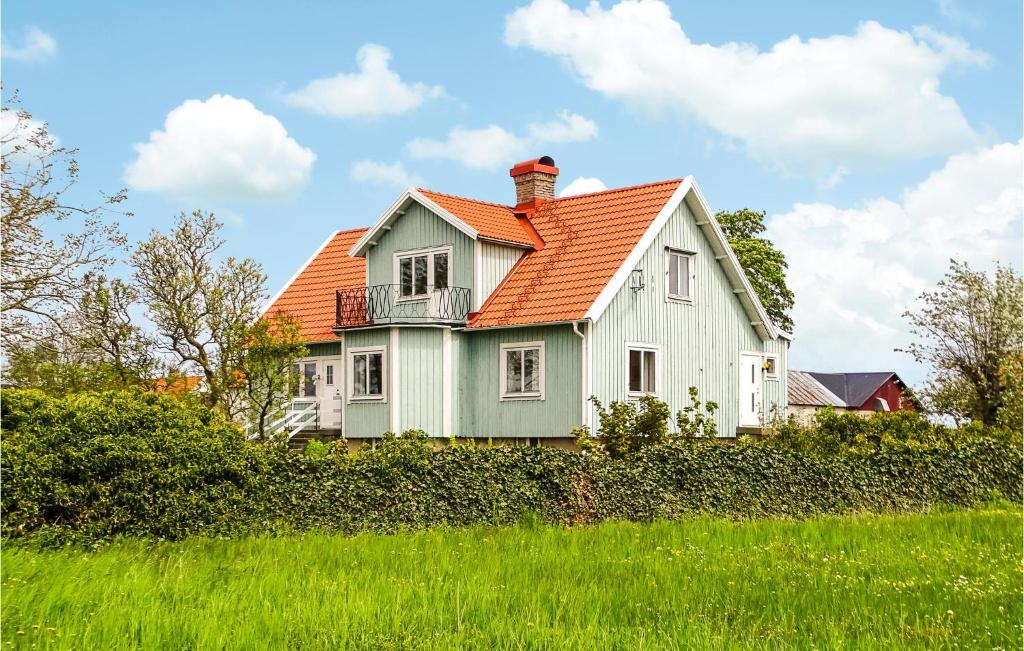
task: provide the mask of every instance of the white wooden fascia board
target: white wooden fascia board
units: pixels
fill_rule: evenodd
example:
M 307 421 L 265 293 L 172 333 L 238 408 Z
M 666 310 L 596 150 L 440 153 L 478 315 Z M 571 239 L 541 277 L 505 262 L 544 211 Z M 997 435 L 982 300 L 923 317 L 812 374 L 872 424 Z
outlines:
M 638 264 L 665 224 L 683 200 L 692 186 L 693 181 L 692 177 L 686 177 L 679 185 L 646 230 L 620 267 L 601 291 L 586 313 L 584 318 L 596 321 L 612 301 L 620 288 L 625 284 L 633 268 Z
M 476 239 L 480 236 L 476 230 L 425 196 L 415 188 L 409 186 L 398 198 L 351 248 L 348 254 L 354 257 L 361 257 L 371 245 L 379 232 L 389 225 L 393 217 L 405 214 L 403 208 L 409 200 L 419 203 L 471 238 Z
M 454 215 L 431 200 L 414 188 L 409 188 L 407 191 L 414 200 L 434 212 L 443 219 L 461 231 L 474 240 L 479 237 L 479 232 L 475 229 Z
M 522 249 L 527 251 L 532 250 L 535 248 L 532 244 L 528 244 L 517 242 L 479 235 L 478 237 L 478 241 L 486 242 L 492 244 L 500 245 L 512 248 Z
M 763 322 L 769 339 L 774 339 L 778 337 L 778 332 L 749 281 L 718 223 L 697 184 L 690 176 L 686 179 L 692 181 L 691 186 L 693 197 L 707 223 L 703 228 L 709 228 L 713 235 L 712 242 L 716 241 L 723 249 L 723 254 L 727 256 L 723 261 L 727 269 L 732 271 L 745 291 L 744 295 L 748 301 L 741 301 L 746 308 L 748 302 L 755 312 L 752 318 Z
M 291 278 L 266 303 L 261 310 L 261 314 L 265 315 L 267 311 L 295 281 L 320 254 L 326 247 L 341 231 L 333 231 L 326 239 L 315 251 Z

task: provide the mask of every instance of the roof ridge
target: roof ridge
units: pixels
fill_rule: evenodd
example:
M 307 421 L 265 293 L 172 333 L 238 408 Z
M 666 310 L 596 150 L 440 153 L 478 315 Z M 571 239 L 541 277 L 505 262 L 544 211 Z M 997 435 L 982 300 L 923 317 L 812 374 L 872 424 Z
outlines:
M 676 178 L 608 189 L 600 191 L 580 194 L 564 197 L 557 197 L 547 200 L 545 203 L 555 202 L 618 192 L 627 191 L 667 184 L 680 183 L 685 179 L 682 178 Z M 420 187 L 416 189 L 421 192 L 426 192 L 439 195 L 470 202 L 503 208 L 513 211 L 515 207 L 504 204 L 448 193 L 423 187 Z
M 662 185 L 682 183 L 686 179 L 678 178 L 676 179 L 671 179 L 634 185 L 608 189 L 600 191 L 581 194 L 563 197 L 558 197 L 548 201 L 561 201 L 612 193 L 626 191 L 630 191 L 638 189 Z
M 514 207 L 504 204 L 477 199 L 443 192 L 422 187 L 417 188 L 417 191 L 440 195 L 456 199 L 503 208 L 513 212 Z
M 364 227 L 353 228 L 351 229 L 339 230 L 335 231 L 335 236 L 343 234 L 348 234 L 363 231 L 369 230 L 369 227 L 364 226 Z

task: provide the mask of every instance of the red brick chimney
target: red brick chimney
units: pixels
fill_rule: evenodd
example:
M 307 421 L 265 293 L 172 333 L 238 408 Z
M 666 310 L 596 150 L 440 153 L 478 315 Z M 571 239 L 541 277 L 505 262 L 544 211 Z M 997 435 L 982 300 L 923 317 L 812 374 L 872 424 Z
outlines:
M 510 171 L 510 175 L 514 180 L 516 191 L 516 207 L 542 200 L 555 199 L 555 184 L 559 170 L 554 165 L 554 160 L 547 155 L 542 157 L 516 164 Z

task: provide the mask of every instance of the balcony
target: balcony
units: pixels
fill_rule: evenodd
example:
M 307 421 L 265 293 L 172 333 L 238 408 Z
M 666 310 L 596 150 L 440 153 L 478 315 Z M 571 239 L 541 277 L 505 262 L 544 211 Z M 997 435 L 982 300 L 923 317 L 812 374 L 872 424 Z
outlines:
M 397 284 L 386 284 L 340 290 L 336 291 L 336 328 L 345 328 L 380 324 L 431 323 L 464 324 L 471 309 L 471 292 L 469 288 L 428 286 L 425 294 L 413 295 L 402 295 L 402 286 Z M 406 285 L 406 293 L 411 289 Z

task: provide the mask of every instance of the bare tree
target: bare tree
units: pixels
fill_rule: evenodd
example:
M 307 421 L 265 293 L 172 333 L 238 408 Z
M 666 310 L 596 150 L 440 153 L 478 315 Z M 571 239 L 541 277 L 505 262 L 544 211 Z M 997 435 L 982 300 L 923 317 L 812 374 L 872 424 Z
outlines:
M 74 205 L 64 199 L 78 178 L 77 150 L 64 147 L 49 132 L 46 124 L 34 120 L 29 112 L 21 108 L 15 93 L 0 110 L 0 175 L 2 179 L 2 245 L 0 249 L 0 321 L 5 346 L 28 338 L 45 344 L 54 330 L 65 331 L 64 313 L 78 305 L 94 276 L 112 263 L 114 252 L 124 247 L 125 241 L 116 224 L 103 220 L 104 214 L 126 198 L 125 189 L 105 198 L 101 205 L 94 207 Z
M 998 265 L 993 277 L 972 269 L 967 264 L 951 260 L 950 269 L 935 290 L 921 295 L 923 306 L 920 311 L 905 313 L 913 333 L 921 339 L 904 349 L 918 362 L 928 364 L 932 370 L 932 376 L 922 395 L 932 410 L 962 420 L 977 420 L 987 425 L 1000 425 L 1019 428 L 1021 420 L 1019 409 L 1022 355 L 1024 342 L 1024 283 L 1011 267 Z
M 232 417 L 239 416 L 237 402 L 230 400 L 229 390 L 238 388 L 244 375 L 244 352 L 252 325 L 258 321 L 260 307 L 266 296 L 266 277 L 257 263 L 250 259 L 237 260 L 231 256 L 219 263 L 214 258 L 224 242 L 218 235 L 221 225 L 212 214 L 196 211 L 190 214 L 182 213 L 167 236 L 154 230 L 148 239 L 140 244 L 132 256 L 133 278 L 156 329 L 158 346 L 176 357 L 186 369 L 194 369 L 203 375 L 206 386 L 204 399 L 208 406 L 222 410 Z

